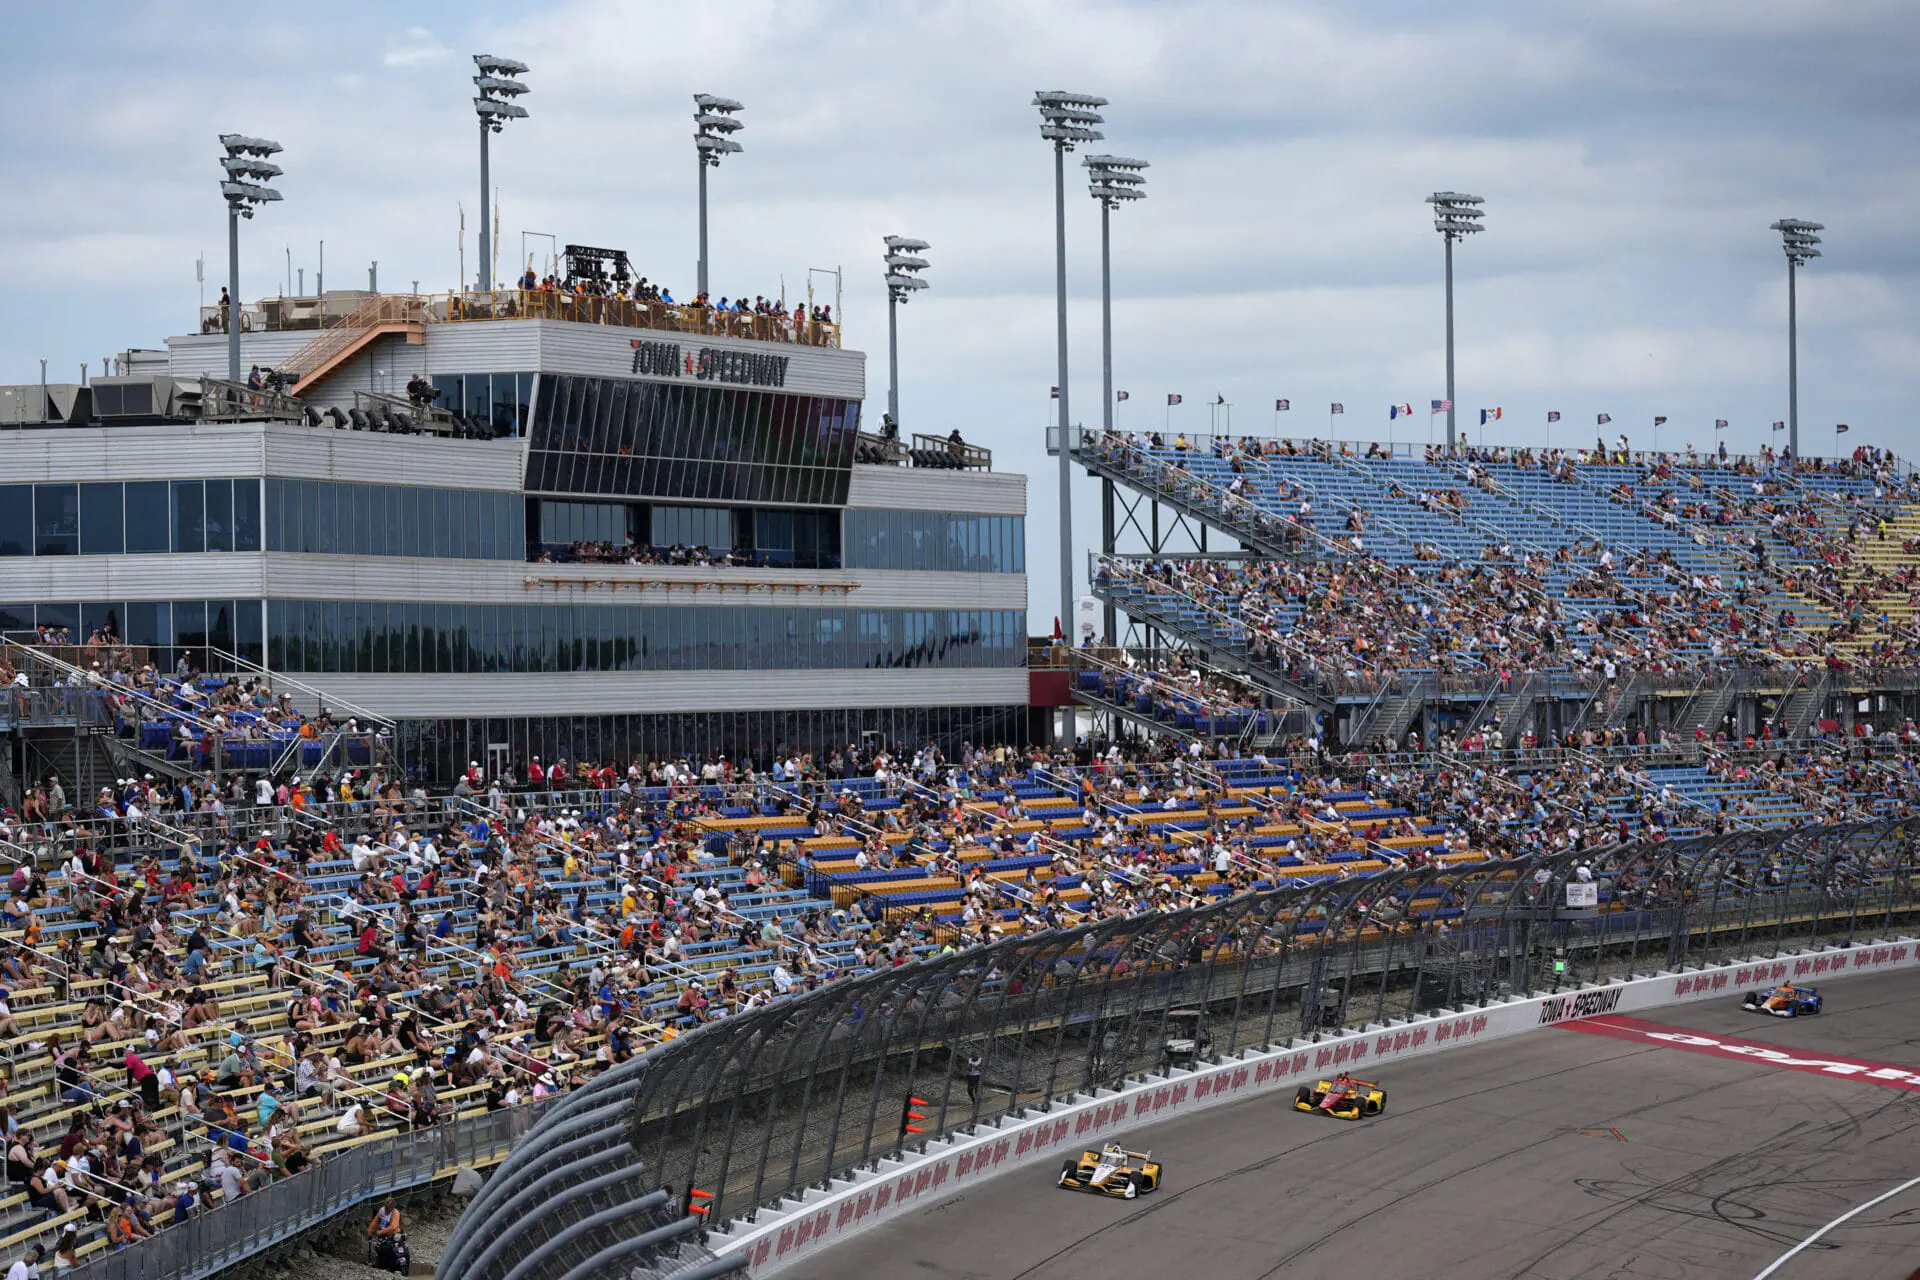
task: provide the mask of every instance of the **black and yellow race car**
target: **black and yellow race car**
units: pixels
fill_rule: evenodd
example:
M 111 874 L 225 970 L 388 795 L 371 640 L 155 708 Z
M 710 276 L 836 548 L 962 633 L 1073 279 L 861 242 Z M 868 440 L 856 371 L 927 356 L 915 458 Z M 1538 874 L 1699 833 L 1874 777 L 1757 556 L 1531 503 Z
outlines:
M 1062 1188 L 1091 1192 L 1130 1200 L 1159 1188 L 1162 1165 L 1150 1159 L 1150 1153 L 1128 1151 L 1116 1144 L 1108 1143 L 1098 1152 L 1086 1151 L 1077 1159 L 1063 1161 L 1058 1184 Z
M 1386 1106 L 1386 1092 L 1377 1082 L 1352 1078 L 1343 1074 L 1331 1081 L 1321 1080 L 1310 1086 L 1300 1086 L 1295 1093 L 1294 1109 L 1303 1112 L 1315 1112 L 1351 1121 L 1382 1114 Z

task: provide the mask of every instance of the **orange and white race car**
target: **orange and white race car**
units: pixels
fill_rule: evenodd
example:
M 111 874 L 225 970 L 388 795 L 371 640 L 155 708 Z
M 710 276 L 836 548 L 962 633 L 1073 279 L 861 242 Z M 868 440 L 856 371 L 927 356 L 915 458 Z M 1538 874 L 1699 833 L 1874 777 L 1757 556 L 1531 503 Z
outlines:
M 1819 1014 L 1822 1010 L 1822 998 L 1816 988 L 1784 983 L 1763 992 L 1748 992 L 1742 1006 L 1750 1012 L 1765 1013 L 1779 1017 L 1794 1017 Z

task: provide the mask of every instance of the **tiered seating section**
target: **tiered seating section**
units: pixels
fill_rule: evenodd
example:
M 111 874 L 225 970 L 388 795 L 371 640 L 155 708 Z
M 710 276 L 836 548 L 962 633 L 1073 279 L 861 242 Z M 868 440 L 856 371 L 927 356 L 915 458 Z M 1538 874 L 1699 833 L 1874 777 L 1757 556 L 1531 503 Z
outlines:
M 1106 566 L 1108 590 L 1123 604 L 1159 595 L 1158 611 L 1203 642 L 1264 658 L 1329 687 L 1359 678 L 1512 674 L 1687 675 L 1715 669 L 1913 665 L 1917 656 L 1911 594 L 1920 583 L 1907 547 L 1920 544 L 1920 480 L 1897 474 L 1892 458 L 1864 450 L 1852 462 L 1795 467 L 1696 456 L 1509 451 L 1416 457 L 1273 440 L 1208 441 L 1118 435 L 1087 438 L 1081 450 L 1153 490 L 1218 515 L 1228 529 L 1253 523 L 1298 553 L 1297 565 L 1196 562 Z

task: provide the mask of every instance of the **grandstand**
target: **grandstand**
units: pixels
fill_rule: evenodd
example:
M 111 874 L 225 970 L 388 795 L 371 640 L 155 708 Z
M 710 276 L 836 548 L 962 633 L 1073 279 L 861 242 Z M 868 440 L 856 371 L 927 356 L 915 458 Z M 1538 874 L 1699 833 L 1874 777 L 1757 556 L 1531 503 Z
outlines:
M 1080 434 L 1074 456 L 1105 483 L 1239 539 L 1246 551 L 1226 558 L 1156 546 L 1120 555 L 1110 539 L 1091 567 L 1095 592 L 1154 641 L 1180 650 L 1187 670 L 1207 669 L 1212 695 L 1236 711 L 1198 736 L 1228 730 L 1269 747 L 1281 738 L 1283 718 L 1307 712 L 1327 742 L 1378 749 L 1489 737 L 1504 746 L 1551 741 L 1796 738 L 1909 718 L 1919 647 L 1912 616 L 1916 571 L 1904 561 L 1920 523 L 1920 482 L 1905 463 L 1871 447 L 1837 460 L 1560 450 L 1470 450 L 1455 456 L 1401 447 L 1262 439 Z

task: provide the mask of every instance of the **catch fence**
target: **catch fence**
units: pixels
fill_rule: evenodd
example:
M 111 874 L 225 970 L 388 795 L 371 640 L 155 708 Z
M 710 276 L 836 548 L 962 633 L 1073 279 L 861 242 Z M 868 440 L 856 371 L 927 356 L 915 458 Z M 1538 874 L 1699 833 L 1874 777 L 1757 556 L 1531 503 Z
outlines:
M 1117 916 L 874 972 L 699 1028 L 614 1069 L 555 1104 L 483 1189 L 457 1226 L 437 1274 L 469 1280 L 585 1280 L 631 1232 L 640 1189 L 700 1190 L 713 1222 L 744 1216 L 941 1135 L 1165 1069 L 1372 1022 L 1593 982 L 1886 936 L 1920 911 L 1914 888 L 1915 848 L 1907 823 L 1881 822 L 1548 852 L 1494 862 L 1422 865 L 1226 898 L 1203 907 Z

